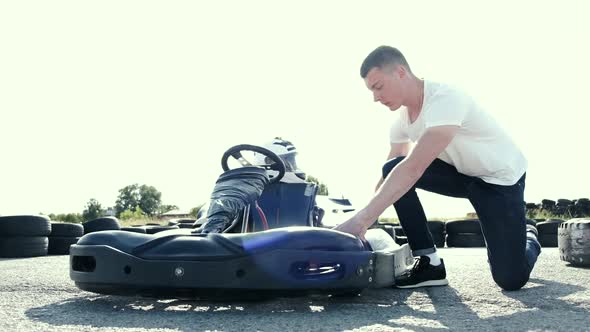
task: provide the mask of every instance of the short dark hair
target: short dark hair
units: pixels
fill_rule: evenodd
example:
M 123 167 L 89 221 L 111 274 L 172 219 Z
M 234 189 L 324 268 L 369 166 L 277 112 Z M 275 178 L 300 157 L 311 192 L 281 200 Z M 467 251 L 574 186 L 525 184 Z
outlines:
M 364 79 L 367 75 L 370 70 L 374 68 L 378 68 L 381 69 L 386 66 L 391 65 L 403 65 L 411 72 L 409 65 L 404 56 L 398 49 L 390 46 L 380 46 L 374 50 L 366 57 L 361 66 L 360 73 L 361 77 Z

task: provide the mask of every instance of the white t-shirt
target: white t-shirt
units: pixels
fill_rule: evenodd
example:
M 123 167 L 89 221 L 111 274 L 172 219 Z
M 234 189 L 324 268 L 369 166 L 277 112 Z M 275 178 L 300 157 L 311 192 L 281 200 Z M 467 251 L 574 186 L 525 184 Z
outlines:
M 416 142 L 424 133 L 427 128 L 444 125 L 459 125 L 460 129 L 449 145 L 445 149 L 438 158 L 456 167 L 460 173 L 470 176 L 478 177 L 489 183 L 503 185 L 514 185 L 526 171 L 528 163 L 524 155 L 512 139 L 490 114 L 477 104 L 474 99 L 460 90 L 450 85 L 424 80 L 424 97 L 422 110 L 414 123 L 410 123 L 410 118 L 406 107 L 400 108 L 400 115 L 391 126 L 390 139 L 392 143 Z

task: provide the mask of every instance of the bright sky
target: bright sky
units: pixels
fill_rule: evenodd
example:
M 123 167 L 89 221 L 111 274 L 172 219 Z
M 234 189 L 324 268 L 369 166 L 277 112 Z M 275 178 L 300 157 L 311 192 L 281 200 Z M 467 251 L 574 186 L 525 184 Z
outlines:
M 113 206 L 120 188 L 133 183 L 152 185 L 162 192 L 163 203 L 187 209 L 206 201 L 216 178 L 221 172 L 220 160 L 224 150 L 238 143 L 260 144 L 278 135 L 294 142 L 300 152 L 299 163 L 304 170 L 326 182 L 333 196 L 344 195 L 360 207 L 370 200 L 388 151 L 388 128 L 397 114 L 375 103 L 359 75 L 359 66 L 369 51 L 382 44 L 398 47 L 406 56 L 414 72 L 420 77 L 457 84 L 475 96 L 508 130 L 529 159 L 525 199 L 531 203 L 546 199 L 590 197 L 588 158 L 589 127 L 588 84 L 590 65 L 588 5 L 585 1 L 516 2 L 444 1 L 409 2 L 405 1 L 355 2 L 356 6 L 339 1 L 144 1 L 6 1 L 0 3 L 0 214 L 81 212 L 89 198 L 97 198 L 104 207 Z M 467 201 L 420 192 L 427 216 L 461 216 L 473 210 Z M 384 216 L 396 216 L 391 207 Z

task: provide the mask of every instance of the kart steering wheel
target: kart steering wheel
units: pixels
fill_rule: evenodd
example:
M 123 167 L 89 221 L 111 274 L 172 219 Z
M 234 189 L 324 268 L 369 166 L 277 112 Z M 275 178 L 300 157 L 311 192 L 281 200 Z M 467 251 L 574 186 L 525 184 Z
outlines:
M 224 171 L 229 171 L 228 160 L 230 156 L 236 159 L 243 167 L 254 166 L 262 167 L 266 170 L 278 171 L 278 175 L 271 177 L 269 175 L 270 183 L 274 183 L 280 181 L 283 177 L 286 171 L 286 166 L 281 158 L 273 152 L 265 148 L 258 146 L 245 144 L 233 146 L 225 152 L 222 157 L 221 163 Z M 252 151 L 260 154 L 265 157 L 265 165 L 254 165 L 244 158 L 241 153 L 243 151 Z

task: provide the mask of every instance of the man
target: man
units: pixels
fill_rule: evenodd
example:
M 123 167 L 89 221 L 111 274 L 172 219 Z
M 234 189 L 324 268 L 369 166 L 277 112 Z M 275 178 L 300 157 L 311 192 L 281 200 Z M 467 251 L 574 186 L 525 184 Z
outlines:
M 393 47 L 381 46 L 369 54 L 361 66 L 361 76 L 375 99 L 393 111 L 400 109 L 400 113 L 390 129 L 391 149 L 375 194 L 367 206 L 335 229 L 363 237 L 368 228 L 390 204 L 394 206 L 416 260 L 414 267 L 397 281 L 397 287 L 405 288 L 448 285 L 444 263 L 438 255 L 428 228 L 426 217 L 415 190 L 417 188 L 447 196 L 468 198 L 478 215 L 487 246 L 489 263 L 494 281 L 505 290 L 519 290 L 527 281 L 541 249 L 536 237 L 536 229 L 525 222 L 524 191 L 527 160 L 513 141 L 489 113 L 485 111 L 467 94 L 449 85 L 420 79 L 413 74 L 408 63 L 401 52 Z M 410 150 L 410 142 L 416 145 Z

